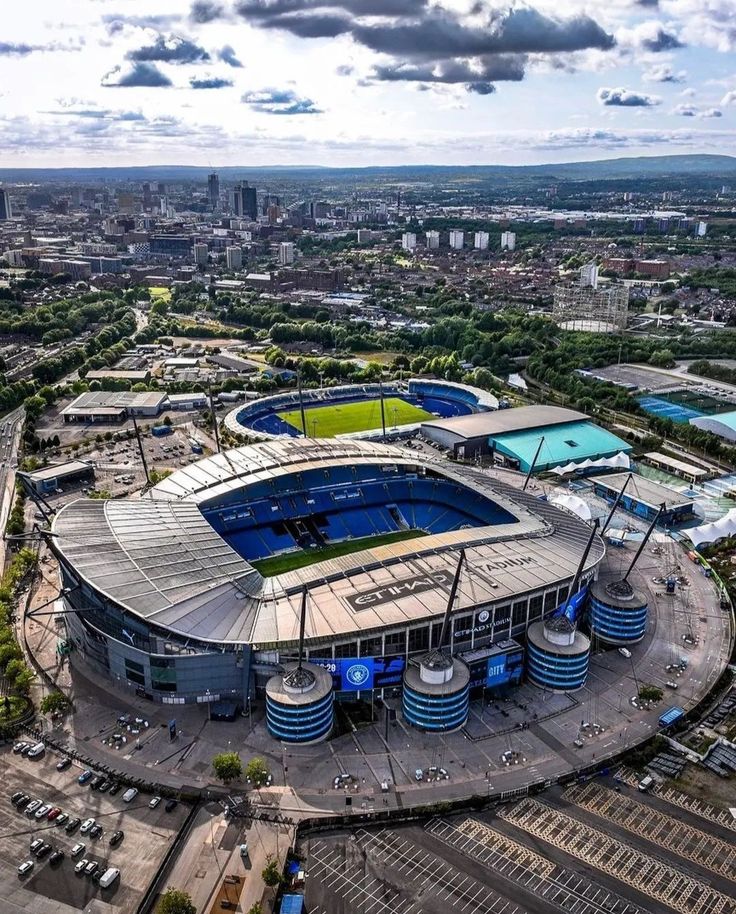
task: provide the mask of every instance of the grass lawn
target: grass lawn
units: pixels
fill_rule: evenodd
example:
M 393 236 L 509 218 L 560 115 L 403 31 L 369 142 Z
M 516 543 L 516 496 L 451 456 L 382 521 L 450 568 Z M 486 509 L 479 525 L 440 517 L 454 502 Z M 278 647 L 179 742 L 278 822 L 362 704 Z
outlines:
M 167 303 L 171 301 L 172 294 L 169 288 L 165 287 L 149 287 L 149 291 L 152 301 L 162 300 Z
M 381 427 L 381 414 L 380 399 L 333 405 L 319 406 L 306 409 L 307 432 L 312 437 L 330 438 L 340 434 L 377 429 Z M 420 422 L 433 417 L 430 413 L 399 398 L 385 398 L 384 407 L 386 427 L 391 428 Z M 280 418 L 302 432 L 301 412 L 297 409 L 277 414 Z
M 343 555 L 351 554 L 361 550 L 420 537 L 427 535 L 425 531 L 419 530 L 403 530 L 391 533 L 343 541 L 326 546 L 320 549 L 312 549 L 281 554 L 250 563 L 265 577 L 270 577 Z

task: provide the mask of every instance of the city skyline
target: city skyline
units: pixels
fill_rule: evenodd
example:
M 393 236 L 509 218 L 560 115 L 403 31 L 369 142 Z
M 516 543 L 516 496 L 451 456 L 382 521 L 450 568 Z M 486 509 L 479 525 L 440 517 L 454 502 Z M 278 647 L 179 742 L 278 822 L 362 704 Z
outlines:
M 168 0 L 153 0 L 143 8 L 136 0 L 39 1 L 34 22 L 17 11 L 9 13 L 0 47 L 0 126 L 4 166 L 191 164 L 206 166 L 246 165 L 528 164 L 667 153 L 730 153 L 736 139 L 736 2 L 732 0 L 591 0 L 585 3 L 543 0 L 520 3 L 408 0 L 198 0 L 186 7 Z

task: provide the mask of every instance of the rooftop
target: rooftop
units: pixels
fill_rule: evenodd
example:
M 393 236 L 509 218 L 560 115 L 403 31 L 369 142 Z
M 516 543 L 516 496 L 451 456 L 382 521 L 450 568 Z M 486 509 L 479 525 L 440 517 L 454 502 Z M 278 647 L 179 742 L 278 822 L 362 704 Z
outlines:
M 594 485 L 603 485 L 619 493 L 626 479 L 629 479 L 624 494 L 629 497 L 656 509 L 663 503 L 668 508 L 685 505 L 692 505 L 694 501 L 665 485 L 633 473 L 616 473 L 595 477 Z
M 560 407 L 535 405 L 495 411 L 478 413 L 444 419 L 428 420 L 421 425 L 446 430 L 467 438 L 493 436 L 519 430 L 528 430 L 574 422 L 588 419 L 585 415 L 576 411 Z

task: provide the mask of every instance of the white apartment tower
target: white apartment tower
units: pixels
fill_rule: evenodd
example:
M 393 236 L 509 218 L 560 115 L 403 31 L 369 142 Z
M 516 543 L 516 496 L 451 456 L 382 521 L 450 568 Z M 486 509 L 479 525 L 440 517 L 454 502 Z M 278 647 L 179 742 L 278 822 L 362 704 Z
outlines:
M 515 232 L 508 231 L 501 232 L 500 242 L 501 250 L 515 251 L 516 237 Z
M 243 261 L 242 248 L 233 245 L 226 248 L 226 259 L 227 269 L 233 271 L 238 271 L 242 269 Z
M 451 248 L 455 250 L 462 250 L 464 246 L 464 232 L 460 230 L 451 230 L 449 234 L 449 243 Z
M 489 233 L 484 231 L 477 231 L 474 236 L 474 248 L 477 250 L 488 250 L 490 237 Z
M 283 266 L 289 266 L 293 264 L 295 259 L 295 244 L 292 242 L 282 242 L 279 246 L 279 263 Z
M 435 250 L 439 249 L 440 243 L 440 232 L 431 230 L 425 233 L 426 245 L 427 249 Z
M 402 234 L 402 249 L 406 251 L 414 251 L 416 247 L 416 234 L 408 232 Z

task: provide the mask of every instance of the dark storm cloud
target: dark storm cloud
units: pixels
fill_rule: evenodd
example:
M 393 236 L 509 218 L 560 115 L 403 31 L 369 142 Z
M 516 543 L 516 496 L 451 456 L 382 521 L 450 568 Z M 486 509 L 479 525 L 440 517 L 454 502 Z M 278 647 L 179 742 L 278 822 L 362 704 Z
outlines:
M 163 36 L 159 36 L 153 44 L 129 51 L 126 56 L 129 60 L 148 62 L 164 62 L 178 64 L 187 64 L 205 62 L 210 61 L 210 55 L 206 50 L 188 39 L 174 36 L 167 40 Z
M 233 82 L 227 79 L 216 77 L 210 77 L 202 78 L 190 77 L 190 87 L 194 89 L 218 89 L 233 86 Z
M 298 96 L 293 90 L 287 89 L 282 90 L 269 88 L 261 90 L 246 92 L 240 100 L 257 112 L 275 115 L 291 115 L 318 114 L 322 112 L 311 99 Z
M 218 58 L 232 67 L 237 68 L 242 68 L 243 64 L 237 57 L 233 48 L 229 45 L 224 45 L 217 53 Z
M 371 74 L 372 78 L 381 81 L 409 81 L 447 83 L 466 83 L 484 85 L 492 81 L 520 81 L 524 78 L 525 60 L 524 56 L 504 55 L 495 56 L 489 55 L 473 65 L 461 60 L 452 60 L 439 63 L 392 65 L 376 66 Z M 477 94 L 491 94 L 488 92 L 480 92 Z
M 623 88 L 600 88 L 597 93 L 597 97 L 600 103 L 605 106 L 618 107 L 652 107 L 660 104 L 662 100 L 657 97 L 634 91 Z
M 349 33 L 358 42 L 375 51 L 411 57 L 440 58 L 465 57 L 496 53 L 547 53 L 570 52 L 591 48 L 610 49 L 615 45 L 615 39 L 588 15 L 580 15 L 564 20 L 553 19 L 533 9 L 514 9 L 490 16 L 486 27 L 465 24 L 452 12 L 413 3 L 398 2 L 405 14 L 392 21 L 378 24 L 366 24 L 355 21 L 345 13 L 356 13 L 356 6 L 376 8 L 378 0 L 343 0 L 339 3 L 314 5 L 303 0 L 241 0 L 236 9 L 243 16 L 266 28 L 284 30 L 300 37 L 332 37 Z
M 203 24 L 211 22 L 223 17 L 225 13 L 225 9 L 222 4 L 213 0 L 197 0 L 192 5 L 190 9 L 190 19 L 196 23 Z
M 125 72 L 119 65 L 103 77 L 101 84 L 104 87 L 133 87 L 164 88 L 172 86 L 171 80 L 152 63 L 144 62 L 137 62 Z
M 660 28 L 653 38 L 644 38 L 641 43 L 643 48 L 655 53 L 677 49 L 683 47 L 682 43 L 675 35 Z

